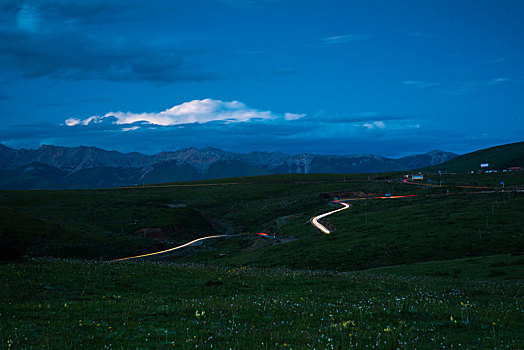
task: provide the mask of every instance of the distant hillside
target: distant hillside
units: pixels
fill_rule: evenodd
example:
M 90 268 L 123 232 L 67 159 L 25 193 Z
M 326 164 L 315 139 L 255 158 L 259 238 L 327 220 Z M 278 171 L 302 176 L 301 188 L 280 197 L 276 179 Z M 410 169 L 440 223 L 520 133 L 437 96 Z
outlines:
M 93 147 L 63 147 L 44 145 L 37 149 L 25 149 L 15 150 L 0 144 L 0 189 L 48 189 L 71 188 L 102 188 L 128 185 L 234 177 L 288 173 L 304 174 L 309 173 L 369 173 L 408 170 L 441 163 L 458 156 L 450 152 L 436 151 L 395 159 L 368 154 L 348 155 L 324 155 L 306 154 L 290 155 L 278 152 L 252 152 L 244 155 L 212 148 L 197 149 L 187 148 L 172 152 L 164 152 L 154 155 L 146 155 L 138 153 L 122 153 L 115 151 L 108 151 Z
M 425 168 L 425 170 L 439 170 L 451 172 L 466 172 L 481 170 L 480 163 L 488 163 L 489 167 L 485 169 L 498 170 L 502 170 L 511 167 L 524 167 L 524 142 L 518 142 L 489 148 L 462 155 L 436 166 L 430 166 Z

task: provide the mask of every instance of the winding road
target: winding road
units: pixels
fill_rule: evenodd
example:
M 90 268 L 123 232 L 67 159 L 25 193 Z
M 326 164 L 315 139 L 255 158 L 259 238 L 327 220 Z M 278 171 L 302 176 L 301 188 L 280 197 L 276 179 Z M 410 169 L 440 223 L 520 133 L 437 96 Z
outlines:
M 141 258 L 154 256 L 155 255 L 159 255 L 172 252 L 181 249 L 195 244 L 202 241 L 215 238 L 230 237 L 237 236 L 239 235 L 216 235 L 214 236 L 209 236 L 197 239 L 181 245 L 176 247 L 161 251 L 145 254 L 134 256 L 118 259 L 112 260 L 112 262 L 115 262 L 128 260 Z
M 367 198 L 356 198 L 342 199 L 334 200 L 333 202 L 343 205 L 343 207 L 314 217 L 310 219 L 311 224 L 317 228 L 322 232 L 330 235 L 331 231 L 317 221 L 323 218 L 330 215 L 340 211 L 348 209 L 352 205 L 344 202 L 350 201 L 372 199 L 394 199 L 414 197 L 418 197 L 421 195 L 412 194 L 410 195 L 384 196 L 380 196 Z M 456 185 L 438 185 L 414 182 L 407 179 L 401 181 L 406 184 L 413 185 L 431 187 L 447 187 L 475 189 L 483 189 L 481 190 L 494 189 L 491 187 L 476 186 Z M 425 194 L 422 196 L 432 196 L 451 195 L 456 193 L 445 192 L 447 193 L 429 194 Z M 480 192 L 472 192 L 475 193 L 479 193 L 496 192 L 494 191 L 484 191 Z
M 338 212 L 348 209 L 348 208 L 353 205 L 344 202 L 340 200 L 335 200 L 334 202 L 342 205 L 343 207 L 314 217 L 310 220 L 311 224 L 317 228 L 321 231 L 326 234 L 330 234 L 332 232 L 331 231 L 317 221 L 325 217 L 335 213 Z
M 202 237 L 178 246 L 165 250 L 155 252 L 146 254 L 139 255 L 117 259 L 111 260 L 111 262 L 116 262 L 155 256 L 173 252 L 177 250 L 183 249 L 183 248 L 195 245 L 206 240 L 218 238 L 226 238 L 233 237 L 250 235 L 254 235 L 266 238 L 273 239 L 277 238 L 269 235 L 265 233 L 247 233 L 245 234 L 235 234 L 217 235 Z
M 203 237 L 169 249 L 151 253 L 111 260 L 111 262 L 116 262 L 130 260 L 155 256 L 173 252 L 187 247 L 195 245 L 206 240 L 218 238 L 225 238 L 249 235 L 255 235 L 270 239 L 276 239 L 276 237 L 268 235 L 267 233 L 245 233 L 243 234 L 216 235 Z M 325 234 L 329 234 L 332 232 L 319 222 L 319 220 L 333 214 L 350 208 L 353 205 L 345 202 L 350 201 L 372 199 L 393 199 L 415 197 L 421 196 L 413 194 L 411 195 L 387 196 L 381 196 L 366 198 L 359 198 L 339 199 L 332 201 L 343 206 L 341 208 L 321 214 L 310 219 L 311 224 Z M 401 181 L 406 184 L 412 185 L 432 187 L 449 187 L 462 188 L 487 189 L 494 189 L 490 187 L 472 186 L 461 186 L 441 185 L 437 185 L 413 182 L 406 179 Z M 430 196 L 451 195 L 456 193 L 451 193 L 430 194 L 424 194 L 423 196 Z M 496 192 L 494 191 L 483 191 L 483 193 L 490 192 Z M 238 184 L 236 183 L 228 183 L 227 185 Z M 193 186 L 191 185 L 179 185 L 182 186 Z M 214 184 L 204 184 L 207 185 L 216 185 Z M 472 192 L 476 194 L 480 192 Z

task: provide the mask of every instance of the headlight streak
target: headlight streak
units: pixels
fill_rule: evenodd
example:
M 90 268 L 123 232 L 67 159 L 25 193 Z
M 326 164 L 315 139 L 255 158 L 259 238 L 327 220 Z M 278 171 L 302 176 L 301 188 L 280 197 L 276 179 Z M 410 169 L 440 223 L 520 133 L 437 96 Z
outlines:
M 345 203 L 339 200 L 335 200 L 334 202 L 342 205 L 343 207 L 336 210 L 325 213 L 314 217 L 310 220 L 313 226 L 314 226 L 326 234 L 330 234 L 332 232 L 331 231 L 317 221 L 327 216 L 343 210 L 345 210 L 352 206 L 351 204 Z
M 203 237 L 186 243 L 169 249 L 151 253 L 128 257 L 119 259 L 112 260 L 109 262 L 116 262 L 128 260 L 141 258 L 159 255 L 172 252 L 192 245 L 199 242 L 210 239 L 219 238 L 235 237 L 249 234 L 250 235 L 257 235 L 262 237 L 271 238 L 275 238 L 274 236 L 270 236 L 265 233 L 248 233 L 244 234 L 220 235 L 209 236 Z
M 352 205 L 344 202 L 351 201 L 371 199 L 394 199 L 407 198 L 420 197 L 421 195 L 411 194 L 409 195 L 387 196 L 381 196 L 365 198 L 354 198 L 342 199 L 334 200 L 333 202 L 343 205 L 343 208 L 342 208 L 319 215 L 310 219 L 311 224 L 317 228 L 325 234 L 329 234 L 332 232 L 324 226 L 318 222 L 322 218 L 340 211 L 348 209 Z M 406 184 L 413 185 L 431 187 L 451 187 L 460 188 L 483 189 L 492 189 L 491 187 L 473 186 L 463 186 L 459 185 L 455 186 L 445 185 L 439 185 L 420 183 L 412 182 L 405 179 L 401 181 Z M 457 193 L 451 192 L 453 193 L 447 192 L 448 193 L 428 194 L 422 195 L 427 197 L 432 196 L 437 196 L 452 195 Z M 472 193 L 485 193 L 496 192 L 494 191 L 485 191 L 481 192 L 469 192 Z

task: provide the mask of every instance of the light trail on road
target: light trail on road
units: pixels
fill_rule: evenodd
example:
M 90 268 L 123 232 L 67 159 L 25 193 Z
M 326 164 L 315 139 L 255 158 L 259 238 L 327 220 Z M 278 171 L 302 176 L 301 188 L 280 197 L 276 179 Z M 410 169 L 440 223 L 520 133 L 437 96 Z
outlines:
M 118 259 L 113 260 L 110 262 L 115 262 L 133 259 L 141 258 L 156 255 L 164 254 L 166 253 L 175 251 L 191 245 L 201 241 L 214 238 L 228 237 L 237 236 L 235 235 L 217 235 L 213 236 L 210 236 L 204 237 L 197 239 L 176 247 L 161 251 L 140 255 L 134 256 Z
M 348 208 L 353 205 L 338 200 L 334 201 L 334 202 L 342 205 L 343 207 L 336 210 L 331 211 L 317 216 L 312 218 L 311 221 L 312 225 L 316 227 L 324 233 L 326 234 L 330 234 L 332 232 L 331 231 L 317 221 L 329 215 L 348 209 Z
M 443 185 L 420 183 L 415 182 L 411 181 L 408 181 L 408 179 L 405 179 L 401 181 L 406 184 L 422 186 L 431 187 L 446 187 L 465 188 L 484 189 L 493 189 L 493 187 L 474 186 L 468 185 Z
M 222 235 L 206 236 L 186 243 L 169 249 L 151 253 L 134 256 L 117 259 L 109 261 L 112 262 L 116 262 L 153 256 L 173 252 L 190 246 L 194 244 L 205 240 L 217 238 L 222 238 L 235 237 L 247 235 L 254 235 L 267 238 L 276 238 L 273 236 L 271 236 L 266 233 L 259 232 L 261 233 L 248 233 L 242 234 Z
M 317 221 L 323 218 L 330 215 L 340 211 L 348 209 L 352 205 L 344 202 L 351 201 L 373 199 L 393 199 L 410 198 L 424 196 L 436 196 L 451 195 L 456 193 L 451 193 L 447 193 L 429 194 L 420 195 L 414 194 L 406 195 L 386 196 L 382 196 L 358 198 L 354 198 L 342 199 L 334 200 L 333 202 L 343 205 L 343 208 L 342 208 L 319 215 L 310 219 L 311 224 L 317 228 L 321 231 L 326 234 L 330 234 L 332 232 Z M 452 187 L 461 188 L 484 189 L 493 189 L 489 187 L 475 186 L 463 186 L 439 185 L 420 183 L 413 182 L 406 179 L 401 181 L 406 184 L 413 185 L 425 186 L 430 187 Z M 471 192 L 474 193 L 487 193 L 487 191 L 482 192 Z M 496 192 L 494 191 L 488 191 L 491 192 Z

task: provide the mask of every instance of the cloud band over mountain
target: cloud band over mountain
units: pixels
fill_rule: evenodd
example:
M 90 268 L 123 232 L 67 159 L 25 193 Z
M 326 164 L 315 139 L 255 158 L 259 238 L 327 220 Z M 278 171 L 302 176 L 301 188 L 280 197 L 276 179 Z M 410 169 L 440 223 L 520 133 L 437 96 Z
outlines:
M 72 117 L 59 124 L 46 123 L 11 126 L 8 131 L 0 129 L 0 139 L 4 144 L 15 148 L 25 146 L 29 143 L 34 147 L 44 144 L 51 144 L 72 146 L 85 145 L 101 145 L 105 148 L 126 151 L 139 150 L 146 153 L 152 153 L 186 147 L 216 147 L 240 152 L 257 150 L 280 151 L 292 153 L 307 152 L 317 152 L 321 148 L 337 154 L 352 153 L 377 152 L 386 148 L 400 138 L 410 136 L 415 143 L 420 142 L 423 134 L 420 124 L 412 118 L 404 116 L 382 115 L 371 112 L 356 114 L 343 114 L 333 115 L 321 112 L 310 115 L 289 112 L 281 113 L 250 107 L 239 101 L 224 101 L 208 98 L 185 102 L 159 112 L 109 112 L 102 115 L 86 117 Z
M 97 124 L 110 120 L 114 124 L 119 124 L 124 125 L 138 123 L 157 126 L 169 126 L 196 123 L 202 124 L 215 121 L 227 123 L 234 122 L 246 122 L 252 120 L 272 120 L 280 118 L 280 117 L 268 111 L 262 111 L 247 107 L 244 103 L 237 101 L 225 102 L 224 101 L 209 99 L 189 101 L 160 112 L 155 113 L 110 112 L 102 116 L 94 116 L 84 119 L 74 118 L 70 118 L 65 121 L 66 126 L 71 126 Z M 290 120 L 294 120 L 302 118 L 306 114 L 300 114 L 286 113 L 283 119 Z

